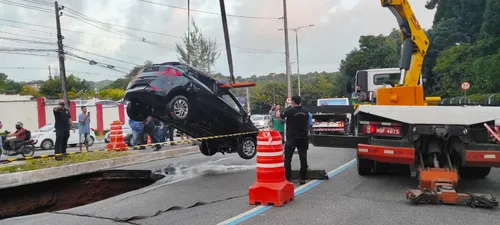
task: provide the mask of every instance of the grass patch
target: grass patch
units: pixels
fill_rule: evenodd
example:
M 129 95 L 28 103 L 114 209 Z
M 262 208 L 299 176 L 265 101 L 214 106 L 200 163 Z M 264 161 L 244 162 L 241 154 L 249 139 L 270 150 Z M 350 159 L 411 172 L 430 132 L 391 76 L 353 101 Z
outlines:
M 62 161 L 58 161 L 53 158 L 33 159 L 24 161 L 24 164 L 19 165 L 11 166 L 0 167 L 0 174 L 19 172 L 34 170 L 42 169 L 61 166 L 91 161 L 94 161 L 119 157 L 128 155 L 128 152 L 92 152 L 88 153 L 84 153 L 64 156 Z

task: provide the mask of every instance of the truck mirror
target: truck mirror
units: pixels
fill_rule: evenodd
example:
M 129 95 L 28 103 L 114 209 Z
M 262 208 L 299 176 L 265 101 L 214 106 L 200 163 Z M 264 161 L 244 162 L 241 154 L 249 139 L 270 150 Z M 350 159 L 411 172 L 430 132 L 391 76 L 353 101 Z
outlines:
M 352 93 L 352 88 L 351 81 L 350 83 L 349 81 L 345 83 L 345 90 L 347 94 Z

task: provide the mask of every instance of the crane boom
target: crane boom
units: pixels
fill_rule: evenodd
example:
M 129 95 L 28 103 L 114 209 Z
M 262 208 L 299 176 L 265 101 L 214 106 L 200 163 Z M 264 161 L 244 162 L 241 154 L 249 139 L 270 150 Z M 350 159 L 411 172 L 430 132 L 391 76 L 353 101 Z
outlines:
M 429 45 L 429 41 L 424 31 L 421 27 L 412 10 L 408 0 L 380 0 L 382 7 L 388 8 L 394 15 L 398 22 L 403 43 L 400 61 L 400 70 L 401 74 L 399 83 L 396 87 L 388 88 L 379 88 L 376 93 L 377 97 L 377 105 L 425 105 L 423 87 L 419 84 L 423 62 Z
M 400 85 L 407 86 L 414 86 L 418 85 L 422 67 L 423 61 L 429 45 L 429 41 L 424 31 L 421 27 L 412 10 L 408 0 L 381 0 L 382 7 L 387 7 L 393 13 L 397 20 L 400 28 L 403 44 L 400 61 L 401 77 Z

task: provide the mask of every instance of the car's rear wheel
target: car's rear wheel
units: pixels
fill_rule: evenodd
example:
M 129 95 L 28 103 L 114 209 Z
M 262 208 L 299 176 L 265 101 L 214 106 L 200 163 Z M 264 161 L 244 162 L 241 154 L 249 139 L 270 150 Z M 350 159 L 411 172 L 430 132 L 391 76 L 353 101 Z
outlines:
M 169 112 L 170 112 L 170 116 L 173 120 L 182 121 L 187 119 L 190 112 L 190 104 L 188 98 L 182 95 L 179 95 L 172 98 L 168 106 Z
M 237 151 L 240 157 L 244 159 L 252 159 L 256 154 L 257 153 L 256 148 L 256 141 L 255 139 L 250 137 L 245 137 L 239 146 Z
M 131 100 L 127 106 L 127 113 L 129 118 L 135 121 L 143 121 L 151 115 L 151 108 L 148 106 L 136 100 Z
M 219 151 L 218 146 L 217 144 L 212 141 L 201 141 L 199 144 L 199 148 L 201 153 L 206 156 L 212 156 L 216 154 Z

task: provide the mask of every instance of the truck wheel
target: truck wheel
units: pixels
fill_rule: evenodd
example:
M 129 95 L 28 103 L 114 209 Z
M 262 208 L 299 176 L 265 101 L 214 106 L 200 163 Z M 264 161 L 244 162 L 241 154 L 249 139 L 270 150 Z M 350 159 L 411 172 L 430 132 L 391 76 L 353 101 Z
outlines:
M 390 168 L 390 164 L 388 163 L 375 162 L 373 163 L 374 165 L 374 170 L 375 174 L 386 174 L 388 173 Z
M 483 178 L 489 175 L 490 171 L 491 171 L 491 167 L 462 167 L 464 168 L 460 168 L 460 174 L 462 177 L 471 178 Z
M 358 155 L 357 158 L 357 168 L 358 174 L 364 176 L 362 175 L 367 175 L 371 173 L 371 171 L 374 166 L 374 161 L 366 159 L 361 158 L 360 159 Z
M 199 148 L 201 153 L 206 156 L 212 156 L 216 154 L 219 150 L 217 145 L 214 142 L 202 141 L 199 144 Z

